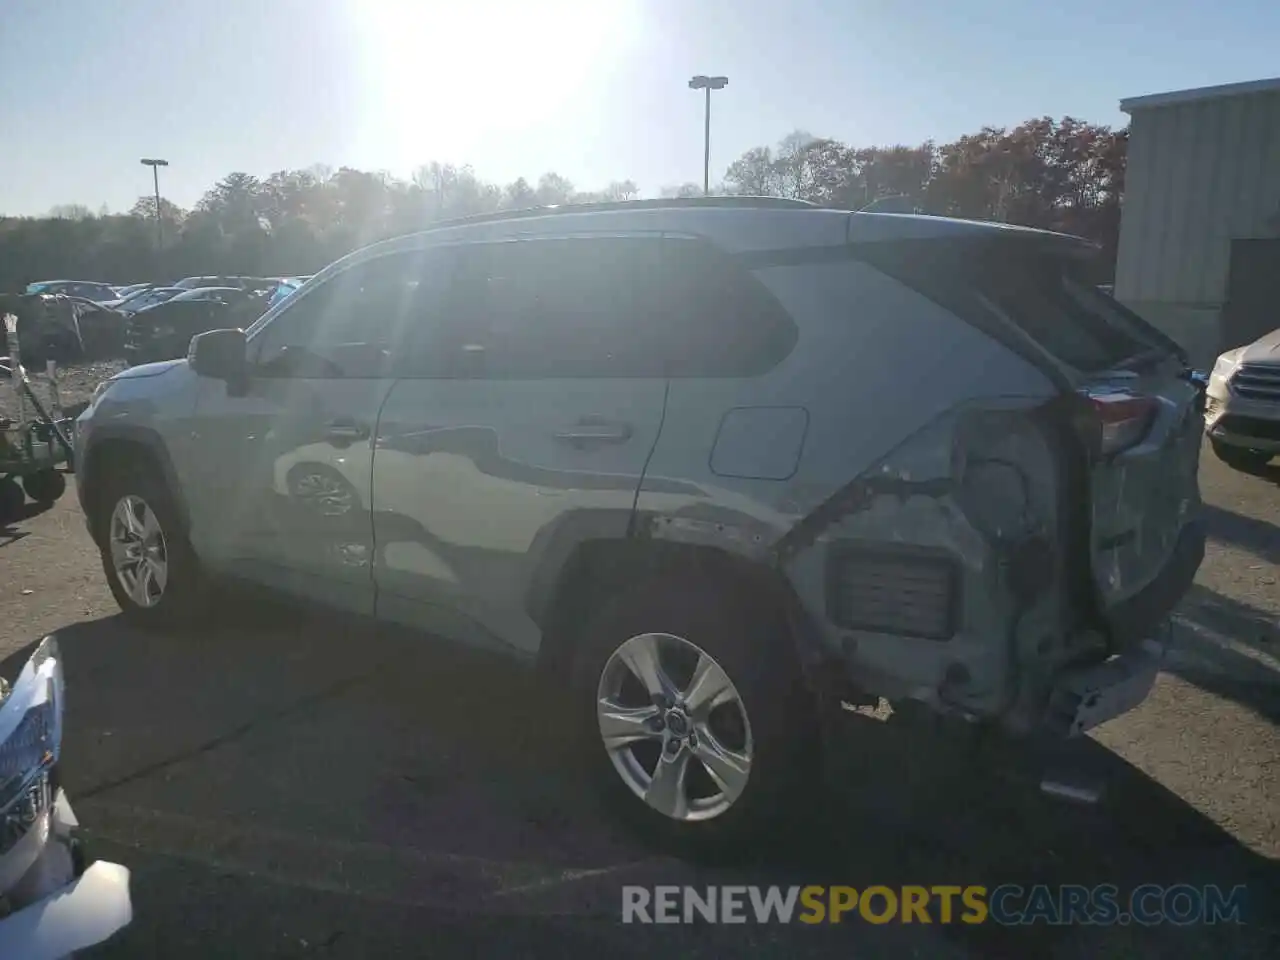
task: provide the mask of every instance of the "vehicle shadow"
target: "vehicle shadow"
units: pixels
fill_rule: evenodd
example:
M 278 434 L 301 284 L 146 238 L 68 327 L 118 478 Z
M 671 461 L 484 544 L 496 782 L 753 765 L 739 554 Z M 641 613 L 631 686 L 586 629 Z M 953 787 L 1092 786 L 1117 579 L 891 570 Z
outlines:
M 1123 891 L 1142 883 L 1248 885 L 1250 905 L 1273 903 L 1280 892 L 1274 863 L 1248 849 L 1197 810 L 1091 739 L 1075 743 L 1075 759 L 1107 778 L 1108 796 L 1097 808 L 1069 807 L 1043 798 L 1034 787 L 1038 769 L 1020 750 L 940 726 L 931 737 L 854 715 L 841 719 L 821 790 L 814 790 L 796 829 L 769 835 L 724 863 L 700 866 L 658 856 L 601 809 L 578 760 L 579 744 L 563 701 L 503 658 L 442 647 L 401 632 L 247 602 L 225 605 L 217 621 L 179 636 L 141 633 L 115 618 L 76 624 L 56 633 L 64 657 L 68 696 L 64 782 L 89 832 L 109 824 L 108 840 L 233 870 L 238 855 L 254 868 L 257 847 L 304 857 L 305 882 L 319 882 L 332 870 L 357 897 L 418 897 L 462 911 L 583 913 L 616 920 L 622 883 L 715 883 L 888 885 L 1114 883 Z M 876 928 L 857 920 L 832 931 L 831 956 L 848 957 L 857 940 L 927 935 L 966 955 L 984 957 L 1263 956 L 1274 926 L 1252 905 L 1244 928 L 934 926 L 931 931 Z M 153 949 L 182 919 L 142 908 L 121 949 Z M 0 672 L 12 678 L 30 650 L 6 658 Z M 256 910 L 250 898 L 227 909 Z
M 54 503 L 39 503 L 26 501 L 16 515 L 0 518 L 0 548 L 6 547 L 23 539 L 29 535 L 27 531 L 19 529 L 14 525 L 27 521 L 44 513 L 53 508 Z
M 1237 702 L 1276 724 L 1280 724 L 1280 625 L 1273 616 L 1196 583 L 1180 607 L 1168 669 L 1204 690 Z
M 1280 563 L 1280 528 L 1272 523 L 1206 503 L 1201 505 L 1201 512 L 1209 538 L 1240 547 L 1270 563 Z M 1275 479 L 1280 483 L 1280 470 Z
M 1274 459 L 1270 462 L 1260 467 L 1236 467 L 1230 468 L 1241 474 L 1254 477 L 1280 485 L 1280 462 Z

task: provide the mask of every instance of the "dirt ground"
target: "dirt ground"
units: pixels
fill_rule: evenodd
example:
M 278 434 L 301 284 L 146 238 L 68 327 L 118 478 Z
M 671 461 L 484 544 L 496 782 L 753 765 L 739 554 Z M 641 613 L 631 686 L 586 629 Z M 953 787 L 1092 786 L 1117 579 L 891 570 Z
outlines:
M 97 385 L 126 367 L 123 360 L 104 360 L 98 362 L 66 366 L 57 370 L 56 379 L 59 399 L 65 407 L 75 403 L 88 401 Z M 18 411 L 13 392 L 13 384 L 8 376 L 0 376 L 0 419 L 17 419 Z M 27 368 L 28 377 L 41 403 L 47 404 L 49 397 L 49 382 L 44 369 Z M 0 356 L 0 364 L 8 365 L 8 358 Z M 28 417 L 34 413 L 28 407 Z
M 12 678 L 39 637 L 55 632 L 65 652 L 68 695 L 66 785 L 96 856 L 123 862 L 134 872 L 135 923 L 117 940 L 86 955 L 106 957 L 645 956 L 666 950 L 678 956 L 859 957 L 1272 957 L 1280 955 L 1280 790 L 1280 471 L 1258 478 L 1227 471 L 1206 450 L 1202 480 L 1212 541 L 1205 566 L 1179 617 L 1176 654 L 1146 704 L 1079 743 L 1074 760 L 1105 779 L 1108 793 L 1098 807 L 1073 807 L 1041 798 L 1019 764 L 943 733 L 943 749 L 929 751 L 886 737 L 874 722 L 852 715 L 800 835 L 762 844 L 731 866 L 699 867 L 648 849 L 599 808 L 577 769 L 558 705 L 509 663 L 328 617 L 312 617 L 231 595 L 207 627 L 184 636 L 143 635 L 120 623 L 72 493 L 48 511 L 0 528 L 0 671 Z M 845 924 L 825 928 L 624 926 L 618 921 L 622 884 L 760 884 L 1117 883 L 1248 885 L 1245 927 L 995 927 Z

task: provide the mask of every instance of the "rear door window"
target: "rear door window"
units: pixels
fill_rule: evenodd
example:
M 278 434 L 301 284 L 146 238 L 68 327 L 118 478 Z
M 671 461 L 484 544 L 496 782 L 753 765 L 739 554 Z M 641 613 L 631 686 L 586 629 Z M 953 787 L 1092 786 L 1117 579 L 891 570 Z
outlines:
M 634 237 L 603 237 L 510 241 L 459 247 L 453 286 L 439 341 L 428 352 L 436 362 L 446 360 L 437 374 L 495 379 L 658 378 L 669 376 L 746 376 L 765 372 L 787 355 L 796 340 L 796 331 L 787 313 L 750 274 L 699 241 Z M 426 362 L 418 366 L 430 376 Z

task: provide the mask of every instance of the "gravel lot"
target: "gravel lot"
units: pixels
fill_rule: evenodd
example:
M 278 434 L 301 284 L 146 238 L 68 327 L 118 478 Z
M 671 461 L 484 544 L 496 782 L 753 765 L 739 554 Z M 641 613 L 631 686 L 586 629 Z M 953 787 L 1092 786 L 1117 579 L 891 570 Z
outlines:
M 1208 560 L 1179 620 L 1177 653 L 1148 703 L 1081 743 L 1075 759 L 1107 777 L 1107 799 L 1094 809 L 1042 801 L 1015 764 L 985 776 L 989 747 L 949 739 L 938 754 L 908 753 L 870 719 L 849 716 L 849 746 L 832 758 L 827 796 L 815 797 L 804 835 L 762 847 L 731 867 L 699 868 L 643 849 L 596 808 L 575 767 L 557 706 L 509 664 L 359 624 L 316 619 L 230 596 L 215 623 L 189 636 L 153 637 L 120 624 L 72 493 L 49 511 L 0 528 L 0 671 L 12 677 L 40 636 L 56 631 L 66 653 L 68 688 L 67 786 L 95 853 L 134 870 L 135 924 L 94 957 L 358 957 L 392 955 L 649 956 L 658 948 L 693 957 L 751 952 L 778 957 L 1260 957 L 1280 955 L 1279 905 L 1280 611 L 1280 471 L 1259 478 L 1226 471 L 1206 450 L 1202 480 L 1213 539 Z M 1240 928 L 867 926 L 859 921 L 824 929 L 623 927 L 617 920 L 622 883 L 905 883 L 1247 883 L 1250 925 Z
M 66 406 L 89 400 L 93 391 L 99 383 L 123 369 L 126 365 L 123 360 L 105 360 L 97 362 L 64 367 L 58 370 L 57 379 L 60 400 Z M 5 375 L 0 381 L 0 419 L 6 418 L 17 419 L 16 403 L 13 398 L 11 381 Z M 28 377 L 42 405 L 48 397 L 48 380 L 43 370 L 28 368 Z M 0 355 L 0 364 L 8 365 L 8 358 Z

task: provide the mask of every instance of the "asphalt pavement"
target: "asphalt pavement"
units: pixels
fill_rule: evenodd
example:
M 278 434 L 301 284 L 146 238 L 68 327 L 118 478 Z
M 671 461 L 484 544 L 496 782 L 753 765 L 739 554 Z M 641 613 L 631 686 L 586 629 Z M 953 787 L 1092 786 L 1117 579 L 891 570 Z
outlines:
M 1002 957 L 1277 956 L 1276 907 L 1280 902 L 1280 805 L 1276 774 L 1280 748 L 1280 471 L 1252 477 L 1225 470 L 1206 451 L 1202 480 L 1212 541 L 1207 562 L 1178 619 L 1176 652 L 1148 702 L 1079 743 L 1071 759 L 1105 780 L 1107 792 L 1097 807 L 1070 806 L 1040 796 L 1025 756 L 942 729 L 933 748 L 897 737 L 872 718 L 850 715 L 799 833 L 767 837 L 730 863 L 698 866 L 646 847 L 599 807 L 576 762 L 574 742 L 555 697 L 505 660 L 439 646 L 427 639 L 228 596 L 208 626 L 180 637 L 139 633 L 119 621 L 73 496 L 0 530 L 0 671 L 12 677 L 40 636 L 55 632 L 65 652 L 68 696 L 65 782 L 94 854 L 132 869 L 136 919 L 124 934 L 89 957 L 647 956 L 661 949 L 678 956 Z M 1025 927 L 847 923 L 812 929 L 773 926 L 641 927 L 618 922 L 623 884 L 988 884 L 1010 883 L 1247 884 L 1244 927 Z

